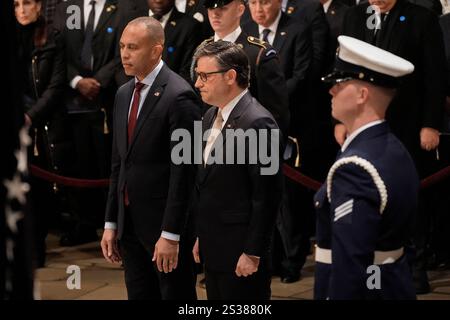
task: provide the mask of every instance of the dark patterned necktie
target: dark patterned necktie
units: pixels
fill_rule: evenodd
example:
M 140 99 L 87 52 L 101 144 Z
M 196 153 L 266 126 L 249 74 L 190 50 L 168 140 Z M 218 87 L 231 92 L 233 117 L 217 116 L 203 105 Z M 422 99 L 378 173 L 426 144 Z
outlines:
M 92 51 L 92 42 L 94 31 L 95 9 L 96 0 L 91 0 L 89 4 L 92 6 L 88 19 L 85 30 L 84 35 L 84 40 L 81 53 L 81 61 L 84 68 L 88 70 L 92 70 L 92 60 L 93 56 Z

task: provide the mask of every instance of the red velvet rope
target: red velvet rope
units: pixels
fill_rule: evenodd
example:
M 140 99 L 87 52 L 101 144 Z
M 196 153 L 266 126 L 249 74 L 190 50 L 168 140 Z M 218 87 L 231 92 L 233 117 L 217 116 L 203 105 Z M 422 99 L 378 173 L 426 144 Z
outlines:
M 292 180 L 306 187 L 315 191 L 319 189 L 322 184 L 322 183 L 311 178 L 303 174 L 286 164 L 283 164 L 283 172 L 285 176 L 286 176 Z
M 50 182 L 66 186 L 84 188 L 90 188 L 109 187 L 109 179 L 96 179 L 98 180 L 71 178 L 59 175 L 53 173 L 40 168 L 34 165 L 30 165 L 30 171 L 33 176 L 37 177 Z M 286 164 L 283 164 L 283 172 L 285 176 L 307 188 L 317 191 L 320 187 L 322 183 L 303 174 Z M 423 179 L 420 184 L 421 189 L 426 189 L 450 177 L 450 166 L 449 166 Z
M 98 180 L 84 179 L 72 178 L 59 175 L 53 173 L 40 168 L 34 165 L 30 165 L 30 173 L 36 177 L 50 182 L 55 183 L 66 186 L 73 187 L 86 188 L 90 188 L 109 187 L 109 179 L 96 179 Z

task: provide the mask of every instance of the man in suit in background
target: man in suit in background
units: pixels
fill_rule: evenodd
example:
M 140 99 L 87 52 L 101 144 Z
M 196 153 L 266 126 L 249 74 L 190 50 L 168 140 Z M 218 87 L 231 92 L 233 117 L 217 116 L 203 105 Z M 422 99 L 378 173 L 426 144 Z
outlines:
M 318 80 L 319 81 L 325 69 L 325 64 L 328 51 L 327 42 L 329 31 L 326 18 L 321 4 L 319 0 L 281 0 L 281 8 L 283 12 L 299 21 L 301 21 L 308 26 L 313 46 L 313 64 L 312 71 Z M 251 16 L 248 5 L 242 17 L 242 24 L 244 25 L 249 21 L 251 21 Z
M 278 127 L 272 115 L 255 100 L 248 91 L 249 78 L 249 61 L 243 50 L 233 43 L 220 40 L 216 42 L 205 42 L 197 50 L 193 58 L 196 78 L 195 86 L 199 89 L 204 102 L 213 106 L 206 113 L 203 119 L 203 132 L 210 129 L 207 143 L 203 149 L 203 160 L 198 169 L 194 207 L 198 238 L 193 250 L 194 258 L 199 262 L 199 250 L 204 258 L 206 281 L 207 299 L 219 300 L 226 299 L 269 299 L 271 278 L 268 269 L 270 265 L 270 244 L 275 220 L 281 200 L 282 178 L 279 161 L 280 149 L 280 139 Z M 266 147 L 270 150 L 271 164 L 271 172 L 264 172 L 268 165 L 263 165 L 261 154 Z M 252 131 L 256 132 L 256 139 L 250 139 L 247 144 L 245 136 Z M 237 163 L 236 158 L 245 160 Z M 261 133 L 266 133 L 266 141 Z
M 242 26 L 247 33 L 271 44 L 277 52 L 287 83 L 289 97 L 290 123 L 288 134 L 290 142 L 295 141 L 301 143 L 301 158 L 308 160 L 311 155 L 302 153 L 307 148 L 303 148 L 311 139 L 309 128 L 315 125 L 314 108 L 306 108 L 309 94 L 309 83 L 311 79 L 312 53 L 312 46 L 309 28 L 305 22 L 289 16 L 281 10 L 282 0 L 249 0 L 249 7 L 252 19 L 253 20 Z M 289 283 L 299 280 L 300 276 L 300 271 L 310 250 L 309 240 L 311 233 L 309 226 L 314 225 L 312 216 L 309 225 L 305 220 L 306 210 L 301 207 L 312 200 L 312 193 L 308 199 L 303 199 L 298 184 L 287 180 L 285 200 L 277 220 L 277 231 L 275 238 L 274 251 L 275 256 L 274 267 L 275 272 L 279 270 L 282 282 Z M 293 159 L 300 155 L 296 155 L 297 148 L 292 143 Z M 288 164 L 295 167 L 295 160 Z M 281 261 L 276 257 L 281 253 Z
M 109 167 L 111 137 L 109 133 L 109 126 L 112 114 L 112 106 L 115 92 L 117 88 L 116 76 L 121 68 L 118 43 L 123 26 L 117 0 L 69 0 L 58 5 L 54 23 L 55 29 L 60 31 L 67 61 L 67 84 L 64 96 L 64 103 L 68 117 L 73 146 L 73 162 L 67 165 L 67 170 L 64 174 L 83 179 L 97 179 L 109 177 Z M 69 246 L 97 240 L 96 228 L 100 226 L 101 218 L 97 213 L 103 211 L 107 193 L 102 190 L 73 189 L 68 192 L 71 213 L 75 222 L 73 228 L 61 238 L 60 244 Z M 78 7 L 82 19 L 74 9 Z M 60 170 L 56 166 L 53 170 Z
M 148 14 L 161 22 L 165 33 L 165 46 L 162 58 L 165 63 L 169 66 L 171 70 L 177 73 L 190 82 L 190 69 L 193 53 L 202 40 L 202 34 L 198 32 L 201 26 L 199 22 L 193 18 L 183 13 L 179 12 L 175 6 L 175 0 L 148 0 L 148 5 L 149 9 Z
M 337 38 L 342 32 L 342 26 L 344 17 L 346 12 L 349 7 L 344 3 L 339 0 L 321 0 L 329 26 L 330 30 L 329 34 L 328 49 L 329 57 L 327 58 L 330 63 L 328 64 L 330 69 L 326 71 L 331 73 L 336 54 L 336 50 L 338 45 Z
M 101 245 L 105 258 L 110 262 L 119 262 L 122 258 L 125 269 L 125 280 L 129 299 L 186 299 L 191 300 L 196 298 L 194 266 L 191 251 L 193 244 L 186 229 L 188 204 L 193 185 L 195 167 L 187 164 L 176 165 L 171 160 L 171 152 L 175 144 L 171 140 L 172 133 L 179 128 L 193 133 L 194 121 L 200 119 L 200 103 L 195 93 L 187 82 L 170 70 L 161 59 L 164 45 L 164 32 L 159 21 L 150 17 L 141 17 L 130 22 L 124 30 L 120 43 L 122 61 L 126 74 L 135 78 L 119 88 L 115 101 L 111 181 L 105 219 L 105 228 Z

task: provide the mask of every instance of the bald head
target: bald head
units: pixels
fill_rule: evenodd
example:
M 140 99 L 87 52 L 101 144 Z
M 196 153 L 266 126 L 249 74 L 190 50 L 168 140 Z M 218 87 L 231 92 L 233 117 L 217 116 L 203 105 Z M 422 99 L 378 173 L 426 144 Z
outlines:
M 139 26 L 145 29 L 152 44 L 159 44 L 163 46 L 165 40 L 164 31 L 160 22 L 152 17 L 140 17 L 133 20 L 128 23 L 127 27 L 137 27 Z
M 158 65 L 161 60 L 164 44 L 164 32 L 160 23 L 152 17 L 142 17 L 134 20 L 129 23 L 123 32 L 120 41 L 120 53 L 125 73 L 130 76 L 134 76 L 140 81 L 144 78 Z

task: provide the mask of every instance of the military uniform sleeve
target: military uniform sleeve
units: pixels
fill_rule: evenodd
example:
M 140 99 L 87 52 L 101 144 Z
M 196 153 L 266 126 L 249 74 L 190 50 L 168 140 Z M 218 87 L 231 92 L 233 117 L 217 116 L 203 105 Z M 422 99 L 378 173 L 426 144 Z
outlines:
M 289 113 L 287 87 L 284 75 L 281 69 L 276 51 L 271 47 L 269 47 L 260 51 L 257 62 L 256 74 L 258 91 L 258 100 L 265 108 L 271 112 L 284 134 L 289 125 Z

